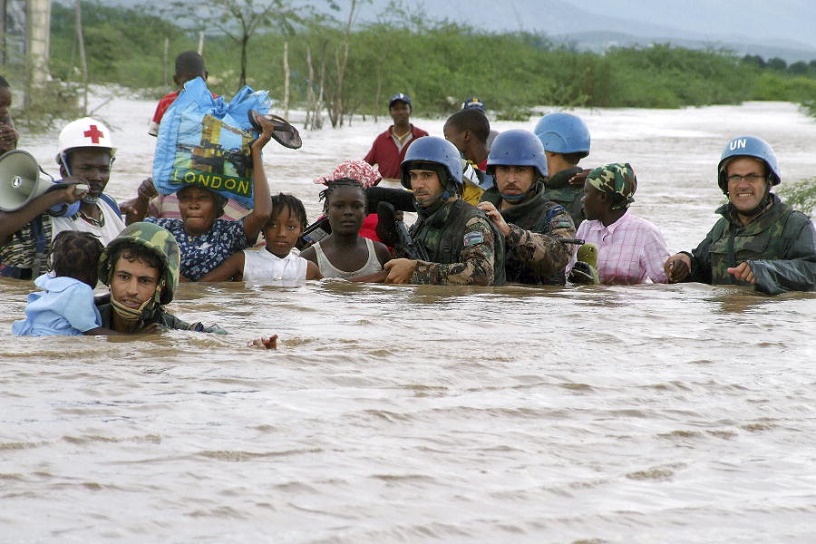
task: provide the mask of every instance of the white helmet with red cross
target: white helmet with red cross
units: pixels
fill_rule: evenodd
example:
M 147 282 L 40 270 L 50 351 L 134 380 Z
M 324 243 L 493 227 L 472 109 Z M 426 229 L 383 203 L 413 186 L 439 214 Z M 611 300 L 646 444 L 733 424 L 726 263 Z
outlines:
M 98 148 L 110 150 L 111 158 L 115 155 L 116 149 L 112 143 L 110 130 L 105 124 L 89 117 L 85 117 L 74 121 L 66 125 L 59 134 L 58 143 L 58 160 L 71 150 L 78 148 Z

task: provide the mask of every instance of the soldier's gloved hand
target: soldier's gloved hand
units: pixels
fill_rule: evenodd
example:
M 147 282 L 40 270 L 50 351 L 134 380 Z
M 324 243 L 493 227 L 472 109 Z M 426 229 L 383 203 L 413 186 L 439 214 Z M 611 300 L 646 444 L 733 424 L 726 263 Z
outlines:
M 569 281 L 575 284 L 597 284 L 598 283 L 597 273 L 590 264 L 583 261 L 577 261 L 574 265 L 569 276 Z

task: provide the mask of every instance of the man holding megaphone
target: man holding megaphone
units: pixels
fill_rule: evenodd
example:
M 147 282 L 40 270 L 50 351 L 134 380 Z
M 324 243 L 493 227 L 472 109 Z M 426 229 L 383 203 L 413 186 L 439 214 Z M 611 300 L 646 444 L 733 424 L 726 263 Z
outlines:
M 53 237 L 61 231 L 69 230 L 94 233 L 105 246 L 125 228 L 116 201 L 103 193 L 109 179 L 116 149 L 112 144 L 109 127 L 98 121 L 87 117 L 72 122 L 65 126 L 59 135 L 57 161 L 63 179 L 55 184 L 36 179 L 31 183 L 26 183 L 28 175 L 16 171 L 17 158 L 7 158 L 11 153 L 0 158 L 0 261 L 2 265 L 0 275 L 22 279 L 33 279 L 48 270 L 48 258 Z

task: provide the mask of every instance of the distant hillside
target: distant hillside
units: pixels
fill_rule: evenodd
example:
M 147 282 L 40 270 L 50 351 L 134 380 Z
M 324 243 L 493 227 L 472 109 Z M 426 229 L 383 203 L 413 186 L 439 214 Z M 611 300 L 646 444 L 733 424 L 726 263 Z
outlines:
M 544 33 L 556 41 L 572 43 L 579 49 L 599 52 L 611 45 L 629 46 L 668 43 L 690 48 L 719 48 L 731 50 L 741 56 L 747 54 L 758 55 L 766 59 L 778 57 L 790 62 L 816 60 L 816 3 L 811 0 L 776 0 L 772 2 L 753 0 L 684 0 L 680 2 L 663 2 L 652 0 L 526 0 L 396 0 L 408 14 L 423 14 L 431 20 L 456 22 L 487 31 Z M 393 0 L 373 0 L 359 9 L 358 23 L 373 22 L 394 14 L 388 7 Z M 300 0 L 344 20 L 351 0 L 334 0 L 341 8 L 340 13 L 329 10 L 326 0 Z M 99 0 L 101 4 L 130 7 L 137 3 L 163 5 L 167 0 Z M 66 4 L 73 4 L 73 0 L 54 0 Z
M 581 32 L 572 34 L 554 37 L 555 42 L 574 45 L 578 49 L 600 53 L 611 47 L 622 47 L 645 46 L 656 43 L 665 43 L 669 42 L 673 45 L 690 49 L 728 50 L 740 57 L 747 55 L 759 55 L 765 59 L 778 58 L 784 59 L 788 64 L 799 61 L 809 62 L 816 59 L 816 50 L 800 49 L 770 44 L 759 44 L 748 42 L 731 42 L 682 38 L 655 37 L 651 38 L 637 37 L 623 33 L 613 33 Z

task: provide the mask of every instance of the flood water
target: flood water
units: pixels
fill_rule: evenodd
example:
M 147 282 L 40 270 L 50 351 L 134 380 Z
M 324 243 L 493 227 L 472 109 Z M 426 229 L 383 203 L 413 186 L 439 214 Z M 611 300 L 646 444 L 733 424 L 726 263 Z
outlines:
M 745 288 L 679 285 L 469 288 L 367 285 L 324 280 L 293 289 L 246 287 L 242 284 L 183 284 L 169 310 L 184 319 L 218 323 L 233 334 L 216 336 L 177 331 L 127 339 L 10 337 L 10 322 L 21 317 L 32 283 L 2 280 L 0 290 L 0 542 L 194 542 L 357 543 L 361 542 L 654 543 L 796 543 L 816 541 L 816 341 L 813 334 L 816 294 L 798 293 L 769 297 Z M 632 211 L 659 225 L 672 252 L 694 247 L 713 225 L 721 198 L 714 174 L 720 151 L 730 137 L 751 133 L 769 140 L 779 156 L 784 184 L 816 173 L 816 122 L 786 103 L 749 103 L 741 106 L 670 110 L 578 110 L 592 131 L 592 153 L 582 164 L 630 161 L 640 180 Z M 296 152 L 270 144 L 265 160 L 272 190 L 298 194 L 313 219 L 321 208 L 313 180 L 347 158 L 360 158 L 389 119 L 354 119 L 350 127 L 303 133 L 304 147 Z M 96 114 L 112 126 L 119 150 L 108 192 L 120 200 L 132 196 L 140 180 L 150 173 L 153 140 L 145 133 L 154 103 L 117 97 Z M 23 137 L 27 148 L 53 174 L 56 134 Z M 279 333 L 279 350 L 271 352 L 246 347 L 252 337 Z M 440 137 L 443 120 L 422 118 L 418 104 L 415 123 Z M 524 123 L 493 123 L 496 129 L 533 128 L 538 117 Z

